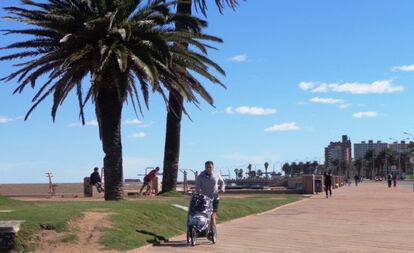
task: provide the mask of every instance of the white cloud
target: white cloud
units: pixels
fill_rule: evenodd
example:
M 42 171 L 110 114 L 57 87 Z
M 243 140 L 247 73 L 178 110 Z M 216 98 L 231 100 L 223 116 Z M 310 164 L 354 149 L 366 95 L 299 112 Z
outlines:
M 136 138 L 140 139 L 145 137 L 147 135 L 143 132 L 137 132 L 139 133 L 134 133 L 129 137 L 132 138 Z
M 12 118 L 5 116 L 0 116 L 0 124 L 4 124 L 19 120 L 23 119 L 25 117 L 20 116 L 18 117 Z
M 356 118 L 370 118 L 377 117 L 379 115 L 378 112 L 374 111 L 367 111 L 363 112 L 358 112 L 353 114 L 353 117 Z
M 245 106 L 241 106 L 233 109 L 232 107 L 227 107 L 225 111 L 228 114 L 237 114 L 250 115 L 259 116 L 275 114 L 277 111 L 276 109 L 272 108 L 253 107 Z
M 344 100 L 331 98 L 326 98 L 314 97 L 310 99 L 310 102 L 314 103 L 327 104 L 343 104 L 344 102 Z
M 228 114 L 234 114 L 233 108 L 232 107 L 228 107 L 225 109 L 225 113 Z
M 343 109 L 350 107 L 352 104 L 346 102 L 345 100 L 332 98 L 326 98 L 314 97 L 309 100 L 309 101 L 313 103 L 321 104 L 336 105 L 340 108 Z
M 297 124 L 296 122 L 290 122 L 288 123 L 276 124 L 271 127 L 265 129 L 266 132 L 285 131 L 291 131 L 300 130 L 300 128 Z
M 85 124 L 85 126 L 98 126 L 98 124 L 97 120 L 89 120 L 91 121 L 86 121 Z M 66 126 L 70 127 L 82 127 L 82 123 L 78 122 L 79 123 L 71 123 Z
M 129 119 L 125 121 L 124 120 L 124 124 L 129 125 L 139 125 L 143 123 L 143 122 L 139 120 L 136 118 L 132 119 Z
M 228 59 L 231 61 L 238 62 L 246 62 L 248 59 L 247 54 L 239 54 L 241 55 L 236 55 Z
M 314 88 L 315 84 L 314 82 L 302 82 L 298 84 L 299 88 L 306 91 L 311 89 Z
M 394 86 L 390 80 L 378 80 L 380 81 L 375 81 L 371 83 L 361 83 L 357 82 L 347 83 L 320 83 L 316 86 L 314 82 L 312 85 L 304 85 L 305 82 L 300 83 L 299 86 L 302 90 L 305 90 L 314 93 L 318 93 L 335 92 L 339 93 L 362 94 L 379 94 L 400 92 L 404 90 L 404 86 Z
M 409 72 L 410 72 L 414 71 L 414 64 L 410 65 L 408 65 L 396 66 L 391 69 L 394 71 Z

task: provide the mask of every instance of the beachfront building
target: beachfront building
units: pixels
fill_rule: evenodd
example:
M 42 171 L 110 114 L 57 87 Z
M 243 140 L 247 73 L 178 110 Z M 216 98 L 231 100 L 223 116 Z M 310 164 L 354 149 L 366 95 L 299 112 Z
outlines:
M 335 166 L 335 162 L 343 163 L 344 161 L 347 165 L 351 164 L 352 160 L 352 146 L 351 141 L 347 135 L 343 135 L 341 141 L 337 142 L 330 142 L 330 143 L 325 149 L 325 165 L 329 167 Z
M 355 143 L 354 146 L 354 159 L 364 159 L 365 155 L 368 151 L 373 150 L 375 154 L 378 154 L 388 148 L 388 143 L 385 143 L 380 141 L 374 142 L 373 140 L 369 140 L 368 142 L 363 141 L 360 143 Z

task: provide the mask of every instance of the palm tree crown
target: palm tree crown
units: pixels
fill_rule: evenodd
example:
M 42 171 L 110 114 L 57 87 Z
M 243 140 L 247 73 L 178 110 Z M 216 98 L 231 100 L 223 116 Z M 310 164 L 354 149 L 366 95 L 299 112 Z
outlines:
M 33 104 L 25 118 L 49 95 L 53 94 L 52 118 L 55 120 L 57 110 L 72 90 L 76 91 L 80 109 L 80 117 L 85 123 L 83 110 L 86 103 L 91 99 L 95 104 L 95 110 L 104 153 L 105 195 L 106 200 L 117 200 L 122 198 L 122 183 L 123 179 L 121 129 L 121 121 L 123 104 L 129 96 L 135 110 L 137 104 L 141 112 L 141 98 L 148 108 L 150 91 L 159 92 L 167 102 L 164 89 L 172 91 L 188 101 L 198 104 L 198 94 L 209 103 L 213 103 L 212 98 L 196 78 L 195 74 L 201 75 L 214 83 L 224 85 L 210 72 L 210 68 L 216 69 L 219 73 L 224 74 L 223 70 L 206 56 L 207 49 L 211 47 L 208 42 L 222 42 L 219 38 L 201 33 L 202 28 L 208 26 L 206 22 L 190 15 L 170 13 L 170 2 L 159 0 L 153 0 L 143 5 L 144 0 L 51 0 L 40 2 L 32 0 L 20 0 L 29 8 L 17 7 L 8 7 L 4 9 L 10 14 L 7 18 L 30 26 L 20 30 L 11 29 L 4 32 L 8 34 L 20 34 L 29 35 L 31 39 L 10 44 L 2 49 L 13 50 L 11 54 L 1 57 L 1 61 L 25 58 L 30 60 L 15 65 L 19 69 L 2 79 L 8 81 L 17 78 L 19 85 L 15 91 L 21 93 L 28 85 L 35 89 L 41 76 L 47 76 L 46 81 L 42 83 L 33 99 Z M 174 26 L 183 23 L 187 29 L 178 31 Z M 90 77 L 90 84 L 82 81 Z
M 212 66 L 224 75 L 224 71 L 220 67 L 205 56 L 208 46 L 203 40 L 222 42 L 219 38 L 201 34 L 201 28 L 206 27 L 206 22 L 188 15 L 177 15 L 170 13 L 169 4 L 159 0 L 152 1 L 147 5 L 143 5 L 141 0 L 121 0 L 117 1 L 107 0 L 88 1 L 82 0 L 51 0 L 47 3 L 40 3 L 29 0 L 20 0 L 24 4 L 35 8 L 6 7 L 5 9 L 11 14 L 8 19 L 25 23 L 34 26 L 23 30 L 5 30 L 6 34 L 23 34 L 35 36 L 29 40 L 11 44 L 1 49 L 17 49 L 22 51 L 1 57 L 0 60 L 9 60 L 28 57 L 33 59 L 16 65 L 20 68 L 3 79 L 7 82 L 17 77 L 20 84 L 14 92 L 22 92 L 26 86 L 30 85 L 34 88 L 39 77 L 48 73 L 48 78 L 33 98 L 33 104 L 26 116 L 27 118 L 40 102 L 53 92 L 54 98 L 52 112 L 53 119 L 55 119 L 57 108 L 65 99 L 71 90 L 75 88 L 79 100 L 80 114 L 83 122 L 83 108 L 90 98 L 95 98 L 101 87 L 116 89 L 121 99 L 125 100 L 129 94 L 133 105 L 138 104 L 141 111 L 140 94 L 148 108 L 149 93 L 151 89 L 164 95 L 163 87 L 176 89 L 191 102 L 198 102 L 194 93 L 198 93 L 210 103 L 214 102 L 201 84 L 195 80 L 192 74 L 179 68 L 185 66 L 216 83 L 221 83 L 207 70 Z M 174 24 L 178 20 L 185 23 L 189 31 L 175 31 Z M 89 74 L 92 82 L 83 95 L 82 82 Z M 201 52 L 186 50 L 184 43 L 198 48 Z M 172 62 L 175 67 L 172 72 Z
M 221 13 L 222 13 L 225 6 L 226 5 L 233 9 L 234 10 L 239 4 L 239 0 L 214 0 L 216 5 Z M 205 17 L 206 16 L 206 12 L 208 8 L 206 0 L 194 0 L 195 6 L 197 10 L 199 9 L 202 13 Z

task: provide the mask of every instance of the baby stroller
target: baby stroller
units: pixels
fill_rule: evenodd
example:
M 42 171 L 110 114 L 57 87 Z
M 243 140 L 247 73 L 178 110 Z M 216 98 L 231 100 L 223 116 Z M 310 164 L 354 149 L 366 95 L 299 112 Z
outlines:
M 204 195 L 200 194 L 194 194 L 191 199 L 189 207 L 187 223 L 187 243 L 191 243 L 192 247 L 196 245 L 198 237 L 205 237 L 214 244 L 217 240 L 217 235 L 215 226 L 211 226 L 211 217 L 213 213 L 213 208 L 212 199 Z

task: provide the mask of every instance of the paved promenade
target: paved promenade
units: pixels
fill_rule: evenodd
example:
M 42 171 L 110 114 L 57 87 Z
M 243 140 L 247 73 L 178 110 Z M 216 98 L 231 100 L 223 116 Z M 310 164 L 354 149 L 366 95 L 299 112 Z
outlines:
M 327 199 L 322 195 L 316 195 L 309 199 L 304 200 L 261 215 L 247 217 L 219 225 L 219 242 L 215 245 L 208 244 L 205 239 L 199 240 L 200 244 L 194 248 L 186 245 L 184 236 L 172 238 L 170 243 L 160 246 L 151 246 L 132 251 L 142 253 L 157 253 L 166 252 L 170 253 L 201 252 L 236 252 L 240 253 L 249 252 L 282 252 L 302 252 L 306 253 L 321 252 L 362 253 L 399 252 L 414 253 L 414 194 L 410 187 L 400 187 L 388 189 L 383 182 L 373 183 L 365 182 L 358 187 L 352 186 L 335 190 L 333 198 Z

